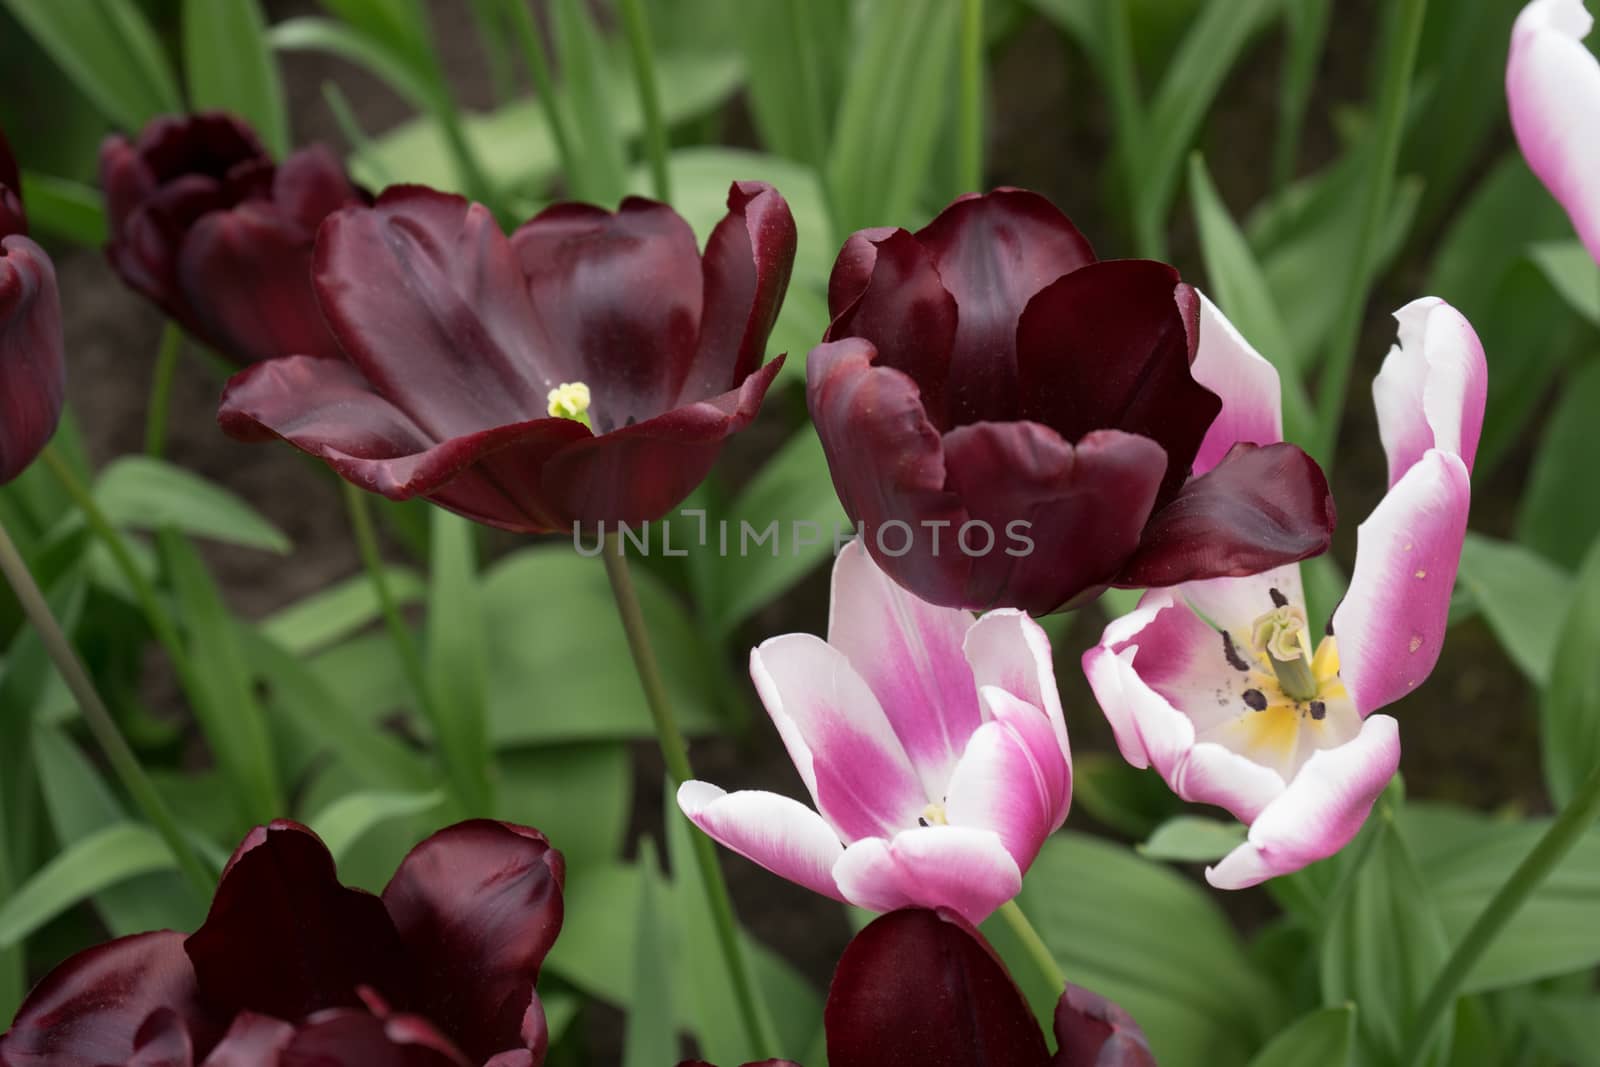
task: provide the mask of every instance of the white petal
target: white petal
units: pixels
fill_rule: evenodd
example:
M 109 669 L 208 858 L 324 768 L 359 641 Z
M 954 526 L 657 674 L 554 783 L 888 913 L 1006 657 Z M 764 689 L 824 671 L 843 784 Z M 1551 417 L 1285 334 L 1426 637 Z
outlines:
M 974 925 L 981 922 L 1021 890 L 1022 872 L 998 835 L 991 831 L 949 826 L 907 830 L 889 840 L 871 839 L 854 843 L 846 849 L 833 871 L 836 883 L 847 900 L 860 907 L 882 912 L 911 907 L 952 909 Z
M 685 816 L 714 840 L 784 878 L 840 901 L 844 899 L 835 884 L 831 872 L 844 849 L 833 829 L 814 811 L 790 798 L 766 791 L 740 791 L 730 794 L 709 783 L 691 780 L 680 785 L 676 799 Z
M 1222 408 L 1206 434 L 1194 462 L 1193 472 L 1196 477 L 1213 468 L 1236 442 L 1270 444 L 1282 441 L 1281 386 L 1277 369 L 1254 349 L 1214 304 L 1201 293 L 1199 348 L 1190 369 L 1195 380 L 1222 398 Z

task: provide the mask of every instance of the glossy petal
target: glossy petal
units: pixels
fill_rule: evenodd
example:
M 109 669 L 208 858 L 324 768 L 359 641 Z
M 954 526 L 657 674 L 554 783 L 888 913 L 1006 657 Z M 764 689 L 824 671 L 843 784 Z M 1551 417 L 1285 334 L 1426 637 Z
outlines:
M 280 1055 L 277 1067 L 471 1067 L 471 1062 L 422 1021 L 405 1017 L 382 1019 L 363 1010 L 333 1009 L 309 1018 Z
M 1165 450 L 1167 462 L 1160 500 L 1169 499 L 1187 479 L 1198 449 L 1222 403 L 1192 377 L 1190 366 L 1196 350 L 1198 304 L 1192 289 L 1182 284 L 1174 268 L 1150 261 L 1128 260 L 1096 263 L 1062 277 L 1034 296 L 1020 320 L 1017 340 L 1021 417 L 1050 426 L 1071 443 L 1093 431 L 1113 429 L 1150 438 Z
M 950 826 L 996 831 L 1021 871 L 1031 865 L 1046 837 L 1065 821 L 1070 793 L 1070 773 L 1049 721 L 1041 711 L 998 688 L 984 689 L 985 703 L 993 717 L 973 735 L 949 782 L 944 806 Z
M 14 235 L 0 238 L 0 485 L 6 484 L 28 467 L 55 433 L 64 399 L 65 367 L 61 312 L 54 268 L 46 252 L 27 237 Z
M 1194 475 L 1202 475 L 1217 465 L 1236 442 L 1269 445 L 1282 441 L 1281 384 L 1277 369 L 1258 353 L 1209 299 L 1200 293 L 1199 346 L 1191 370 L 1194 380 L 1214 393 L 1223 403 L 1220 411 L 1208 430 L 1193 463 Z
M 196 999 L 194 974 L 183 951 L 183 935 L 168 930 L 118 939 L 74 955 L 47 975 L 30 993 L 0 1041 L 0 1062 L 9 1067 L 58 1067 L 63 1064 L 124 1065 L 132 1056 L 141 1027 L 158 1011 L 169 1009 L 206 1040 L 212 1028 Z
M 378 897 L 339 884 L 331 854 L 313 832 L 293 822 L 279 821 L 253 831 L 228 863 L 204 924 L 185 943 L 205 1005 L 224 1018 L 245 1010 L 293 1020 L 326 1007 L 358 1004 L 357 987 L 367 984 L 405 999 L 404 954 L 396 931 Z
M 751 674 L 763 702 L 821 813 L 846 842 L 890 835 L 914 824 L 929 801 L 912 763 L 871 690 L 841 652 L 810 634 L 790 634 L 765 641 L 751 653 Z
M 1337 516 L 1325 476 L 1315 462 L 1296 446 L 1281 443 L 1257 448 L 1247 444 L 1236 445 L 1216 468 L 1185 485 L 1179 495 L 1152 517 L 1136 555 L 1126 564 L 1115 584 L 1130 587 L 1161 587 L 1214 577 L 1245 576 L 1322 553 L 1329 545 Z
M 1457 310 L 1436 297 L 1417 299 L 1394 314 L 1399 323 L 1400 343 L 1391 350 L 1372 385 L 1380 432 L 1389 464 L 1389 484 L 1391 488 L 1431 447 L 1460 457 L 1470 474 L 1479 440 L 1487 395 L 1487 366 L 1482 346 L 1470 324 Z
M 316 144 L 294 152 L 275 170 L 272 183 L 272 200 L 279 212 L 313 237 L 323 220 L 335 211 L 353 202 L 370 202 L 370 196 L 352 184 L 337 156 L 324 145 Z
M 1514 26 L 1506 76 L 1506 87 L 1513 129 L 1528 165 L 1563 206 L 1591 255 L 1600 262 L 1600 189 L 1593 176 L 1600 171 L 1600 64 L 1583 43 L 1594 23 L 1582 0 L 1535 0 L 1524 8 Z
M 27 234 L 27 220 L 21 200 L 21 184 L 19 171 L 4 131 L 0 129 L 0 239 L 15 234 Z
M 1070 750 L 1049 639 L 1043 628 L 1025 613 L 1014 609 L 997 609 L 979 618 L 967 631 L 962 652 L 971 666 L 975 683 L 980 687 L 994 686 L 1041 710 L 1048 719 L 1070 768 Z
M 1342 679 L 1363 716 L 1407 695 L 1430 675 L 1442 648 L 1470 503 L 1470 481 L 1460 458 L 1437 450 L 1426 453 L 1394 486 L 1359 528 L 1356 560 L 1348 592 L 1332 619 L 1338 645 Z
M 834 829 L 816 812 L 791 798 L 765 791 L 743 790 L 730 794 L 708 783 L 692 780 L 681 785 L 676 796 L 680 809 L 695 825 L 719 843 L 785 879 L 832 898 L 843 901 L 832 875 L 832 868 L 844 851 Z
M 940 791 L 982 719 L 973 674 L 962 648 L 973 618 L 960 609 L 938 607 L 915 597 L 891 580 L 874 562 L 859 539 L 846 545 L 834 562 L 827 643 L 840 650 L 874 694 L 930 796 Z
M 948 424 L 957 426 L 980 421 L 1000 421 L 1018 418 L 1017 337 L 1019 319 L 1032 297 L 1055 280 L 1095 261 L 1089 242 L 1056 207 L 1041 195 L 1020 189 L 1000 189 L 990 193 L 958 198 L 915 236 L 932 257 L 939 278 L 959 309 L 955 339 L 950 354 Z
M 1266 807 L 1250 826 L 1247 841 L 1206 871 L 1207 880 L 1217 888 L 1239 889 L 1294 871 L 1337 852 L 1353 838 L 1398 767 L 1400 755 L 1397 722 L 1387 715 L 1367 717 L 1357 738 L 1341 746 L 1314 753 L 1282 795 Z
M 849 902 L 869 910 L 887 912 L 902 908 L 948 908 L 973 923 L 981 922 L 1020 891 L 1022 872 L 1017 862 L 995 831 L 950 825 L 905 830 L 889 838 L 868 838 L 849 845 L 832 872 L 841 893 Z
M 414 981 L 414 1005 L 478 1063 L 503 1050 L 529 1046 L 536 1035 L 525 1024 L 540 967 L 562 928 L 564 860 L 541 833 L 524 827 L 487 820 L 471 820 L 442 830 L 415 847 L 402 863 L 383 893 L 383 903 L 400 934 Z
M 831 1067 L 1042 1067 L 1050 1061 L 1041 1031 L 1029 1007 L 1003 965 L 977 933 L 957 919 L 925 910 L 908 910 L 878 918 L 854 938 L 838 962 L 825 1011 L 828 1059 Z
M 1068 984 L 1057 1004 L 1054 1019 L 1054 1031 L 1059 1049 L 1052 1061 L 1053 1067 L 1156 1067 L 1156 1062 L 1142 1030 L 1127 1012 L 1111 1001 L 1079 986 Z
M 280 1055 L 295 1037 L 295 1027 L 289 1023 L 264 1015 L 244 1012 L 235 1016 L 222 1040 L 205 1059 L 203 1067 L 278 1067 Z

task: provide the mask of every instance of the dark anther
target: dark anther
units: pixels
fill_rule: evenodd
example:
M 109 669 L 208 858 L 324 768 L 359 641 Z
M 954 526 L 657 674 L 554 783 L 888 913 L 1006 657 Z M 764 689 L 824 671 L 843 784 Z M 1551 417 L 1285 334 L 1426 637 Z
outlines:
M 1325 718 L 1326 712 L 1326 706 L 1324 702 L 1320 700 L 1312 700 L 1309 705 L 1309 711 L 1313 720 L 1321 721 Z
M 1249 670 L 1249 666 L 1239 654 L 1228 632 L 1222 630 L 1223 649 L 1226 660 L 1233 667 L 1241 672 Z
M 924 817 L 918 817 L 918 823 L 920 827 L 926 828 L 930 826 L 928 820 Z
M 1264 694 L 1258 689 L 1251 688 L 1244 691 L 1243 698 L 1246 705 L 1255 711 L 1262 711 L 1266 709 L 1268 703 Z
M 1275 607 L 1281 608 L 1287 606 L 1288 600 L 1281 591 L 1276 588 L 1269 589 L 1269 595 Z

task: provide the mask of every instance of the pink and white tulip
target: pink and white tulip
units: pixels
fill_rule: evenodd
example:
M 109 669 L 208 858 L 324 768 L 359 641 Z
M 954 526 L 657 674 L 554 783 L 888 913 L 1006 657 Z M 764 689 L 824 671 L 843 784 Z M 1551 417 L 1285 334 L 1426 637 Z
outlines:
M 1566 210 L 1589 253 L 1600 262 L 1600 64 L 1582 41 L 1592 29 L 1593 19 L 1582 0 L 1534 0 L 1523 9 L 1514 26 L 1506 74 L 1507 94 L 1513 129 L 1529 166 Z
M 1249 826 L 1247 840 L 1205 873 L 1213 886 L 1242 889 L 1338 852 L 1354 836 L 1399 765 L 1397 721 L 1377 712 L 1425 681 L 1439 657 L 1471 500 L 1469 476 L 1480 433 L 1486 394 L 1486 364 L 1479 340 L 1461 313 L 1437 298 L 1423 298 L 1397 311 L 1399 339 L 1372 385 L 1380 435 L 1388 460 L 1388 492 L 1358 530 L 1358 553 L 1349 587 L 1323 639 L 1312 647 L 1298 564 L 1249 577 L 1216 579 L 1149 592 L 1133 612 L 1112 622 L 1082 663 L 1126 760 L 1138 767 L 1152 767 L 1185 800 L 1224 807 Z M 1220 432 L 1236 435 L 1203 444 L 1200 455 L 1218 457 L 1236 441 L 1271 444 L 1281 425 L 1276 371 L 1205 300 L 1194 376 L 1225 400 Z
M 839 900 L 881 913 L 905 907 L 949 908 L 976 924 L 1017 894 L 1024 873 L 1048 836 L 1066 820 L 1071 794 L 1071 757 L 1046 634 L 1026 613 L 1005 608 L 981 616 L 922 602 L 890 580 L 856 541 L 834 563 L 828 639 L 793 633 L 765 641 L 751 653 L 751 672 L 758 691 L 816 807 L 767 791 L 726 792 L 704 781 L 685 782 L 677 794 L 683 812 L 713 839 L 785 878 Z

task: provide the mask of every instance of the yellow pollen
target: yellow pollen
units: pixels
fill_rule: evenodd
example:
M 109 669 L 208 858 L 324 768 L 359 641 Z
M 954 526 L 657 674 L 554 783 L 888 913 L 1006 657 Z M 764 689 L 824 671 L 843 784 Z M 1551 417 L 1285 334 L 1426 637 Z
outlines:
M 920 826 L 948 825 L 948 818 L 943 805 L 930 803 L 924 810 L 918 821 Z
M 591 402 L 591 394 L 587 385 L 581 382 L 560 383 L 548 393 L 548 413 L 553 417 L 564 418 L 579 422 L 586 426 L 591 426 L 587 412 Z
M 1416 571 L 1414 576 L 1418 579 L 1424 579 L 1427 573 L 1426 570 L 1420 569 Z

